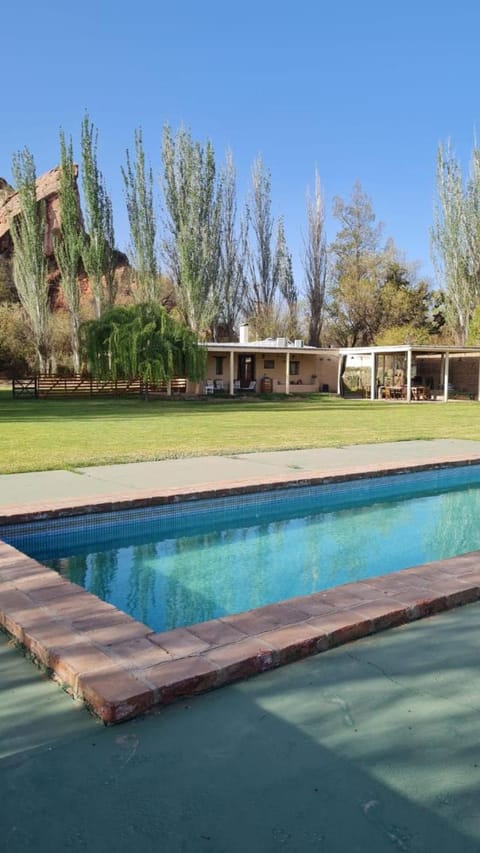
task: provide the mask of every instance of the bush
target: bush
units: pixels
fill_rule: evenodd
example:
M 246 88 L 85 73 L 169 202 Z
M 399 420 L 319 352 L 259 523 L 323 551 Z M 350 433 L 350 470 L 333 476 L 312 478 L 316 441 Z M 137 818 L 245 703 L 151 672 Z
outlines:
M 36 359 L 36 351 L 32 339 L 32 335 L 20 305 L 11 303 L 1 303 L 0 308 L 0 371 L 9 377 L 25 375 L 35 369 Z

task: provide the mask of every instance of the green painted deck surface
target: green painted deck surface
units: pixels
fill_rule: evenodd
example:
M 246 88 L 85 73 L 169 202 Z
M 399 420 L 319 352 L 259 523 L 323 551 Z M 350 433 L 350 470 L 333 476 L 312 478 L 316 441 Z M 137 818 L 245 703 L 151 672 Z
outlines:
M 480 688 L 480 605 L 474 604 L 357 642 L 230 687 L 183 702 L 121 726 L 105 728 L 46 679 L 0 635 L 0 685 L 1 849 L 6 853 L 34 851 L 161 851 L 165 853 L 252 853 L 320 851 L 327 853 L 379 853 L 385 851 L 468 853 L 480 850 Z

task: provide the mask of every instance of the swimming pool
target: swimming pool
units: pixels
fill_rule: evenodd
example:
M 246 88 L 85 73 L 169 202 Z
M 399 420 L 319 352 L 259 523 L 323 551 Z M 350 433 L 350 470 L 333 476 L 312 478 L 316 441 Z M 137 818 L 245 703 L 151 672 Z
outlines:
M 480 549 L 480 466 L 473 465 L 265 492 L 165 505 L 156 507 L 37 522 L 0 528 L 0 538 L 149 626 L 153 631 L 162 631 L 209 620 L 416 565 Z

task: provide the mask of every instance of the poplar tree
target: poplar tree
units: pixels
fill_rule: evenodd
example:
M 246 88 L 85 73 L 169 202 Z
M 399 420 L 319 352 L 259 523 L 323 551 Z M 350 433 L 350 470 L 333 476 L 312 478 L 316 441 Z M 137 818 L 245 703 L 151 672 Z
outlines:
M 292 258 L 287 246 L 285 232 L 283 217 L 279 217 L 277 225 L 277 232 L 273 273 L 273 279 L 276 287 L 285 301 L 287 308 L 287 319 L 285 333 L 288 337 L 294 338 L 298 336 L 298 295 L 294 280 L 292 262 Z
M 92 291 L 96 316 L 100 317 L 104 307 L 114 305 L 116 294 L 113 215 L 111 201 L 106 190 L 103 176 L 99 169 L 97 156 L 98 132 L 86 113 L 83 121 L 81 131 L 82 167 L 82 185 L 85 204 L 85 214 L 86 234 L 83 241 L 82 258 Z
M 259 335 L 269 331 L 273 320 L 277 283 L 273 275 L 274 259 L 272 244 L 274 222 L 271 212 L 271 173 L 264 167 L 263 160 L 259 156 L 254 162 L 252 170 L 252 187 L 247 207 L 247 217 L 249 237 L 248 260 L 248 282 L 247 305 L 249 313 L 253 316 Z
M 314 191 L 313 200 L 307 191 L 306 205 L 307 217 L 307 233 L 304 239 L 303 264 L 305 274 L 306 290 L 306 297 L 308 305 L 308 345 L 313 346 L 319 346 L 321 337 L 325 299 L 327 268 L 327 253 L 325 229 L 325 214 L 319 174 L 315 171 Z
M 473 270 L 472 239 L 478 227 L 476 220 L 479 214 L 475 210 L 475 187 L 472 182 L 468 191 L 464 186 L 464 182 L 461 167 L 449 144 L 444 148 L 440 143 L 437 156 L 436 183 L 438 198 L 434 211 L 434 223 L 431 233 L 433 261 L 444 286 L 446 317 L 447 322 L 454 332 L 458 343 L 463 345 L 468 337 L 470 320 L 478 299 L 474 282 Z
M 146 167 L 142 133 L 139 128 L 135 133 L 135 157 L 133 163 L 127 148 L 126 155 L 126 165 L 122 172 L 131 239 L 131 251 L 137 287 L 136 295 L 139 302 L 154 302 L 158 299 L 159 275 L 156 247 L 156 218 L 153 191 L 153 173 L 151 167 Z
M 183 128 L 174 136 L 167 125 L 163 137 L 163 184 L 166 214 L 166 225 L 168 234 L 164 247 L 170 274 L 174 281 L 177 307 L 183 320 L 200 338 L 211 334 L 217 323 L 219 314 L 219 284 L 221 217 L 221 186 L 217 177 L 214 151 L 210 141 L 204 146 L 192 140 L 191 135 Z
M 232 153 L 227 151 L 226 160 L 222 175 L 221 236 L 220 265 L 220 286 L 219 291 L 220 314 L 219 319 L 222 326 L 222 330 L 229 340 L 234 340 L 238 323 L 243 310 L 246 290 L 246 283 L 244 266 L 246 257 L 246 244 L 245 225 L 242 221 L 237 231 L 236 174 Z
M 54 239 L 54 251 L 61 278 L 61 284 L 64 297 L 70 316 L 70 333 L 73 363 L 75 372 L 80 372 L 80 348 L 79 339 L 80 317 L 80 290 L 78 278 L 79 267 L 82 255 L 83 233 L 76 180 L 76 168 L 73 157 L 73 147 L 71 138 L 67 146 L 63 130 L 60 135 L 61 164 L 59 194 L 60 230 L 61 237 Z
M 47 279 L 47 263 L 44 251 L 45 227 L 45 201 L 37 202 L 36 191 L 36 172 L 34 159 L 27 147 L 13 156 L 12 170 L 20 202 L 20 213 L 10 221 L 10 231 L 13 243 L 13 275 L 16 288 L 30 327 L 35 345 L 40 373 L 45 373 L 50 350 L 50 324 L 49 287 Z

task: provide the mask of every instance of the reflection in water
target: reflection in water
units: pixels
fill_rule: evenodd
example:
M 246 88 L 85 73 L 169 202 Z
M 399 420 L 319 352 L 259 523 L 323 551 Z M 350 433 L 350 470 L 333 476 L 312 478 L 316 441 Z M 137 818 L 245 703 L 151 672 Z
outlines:
M 129 589 L 127 599 L 127 612 L 143 623 L 147 621 L 149 609 L 156 606 L 154 561 L 157 553 L 157 543 L 147 543 L 142 545 L 137 545 L 132 548 L 131 567 L 128 579 Z
M 63 574 L 157 630 L 164 630 L 246 610 L 285 599 L 475 549 L 480 548 L 480 487 L 474 486 L 455 491 L 379 503 L 319 512 L 313 500 L 300 511 L 284 500 L 284 518 L 278 508 L 260 507 L 256 517 L 243 518 L 240 509 L 228 518 L 209 514 L 188 524 L 177 519 L 170 528 L 141 522 L 130 531 L 119 521 L 103 539 L 106 544 L 77 542 L 69 558 L 67 545 L 62 541 L 62 554 L 47 562 Z

